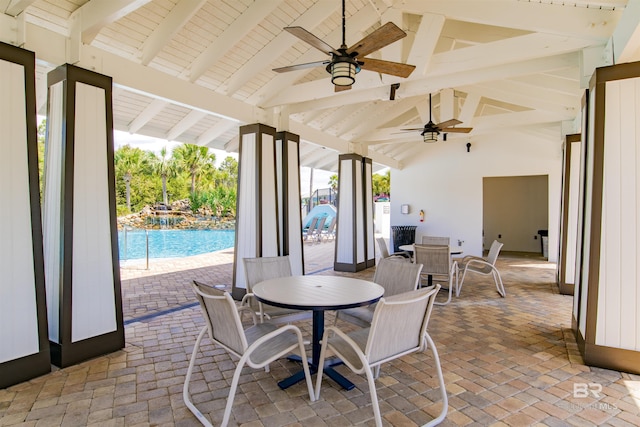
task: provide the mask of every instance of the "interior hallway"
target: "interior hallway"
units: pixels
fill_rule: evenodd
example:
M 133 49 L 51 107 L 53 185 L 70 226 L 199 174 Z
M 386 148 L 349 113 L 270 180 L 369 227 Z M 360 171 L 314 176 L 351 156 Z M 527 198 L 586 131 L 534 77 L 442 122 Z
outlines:
M 620 426 L 640 426 L 640 376 L 583 366 L 570 327 L 572 297 L 560 295 L 555 285 L 555 263 L 503 253 L 498 262 L 508 296 L 500 299 L 490 278 L 476 275 L 467 279 L 460 297 L 447 306 L 435 306 L 429 329 L 439 351 L 449 398 L 449 412 L 443 426 L 605 425 Z M 192 426 L 200 425 L 182 402 L 182 385 L 192 347 L 203 320 L 188 285 L 192 279 L 228 286 L 232 281 L 233 250 L 228 250 L 183 259 L 152 261 L 148 271 L 142 263 L 130 263 L 121 269 L 126 330 L 126 348 L 0 391 L 0 425 Z M 284 360 L 273 364 L 269 373 L 245 369 L 235 401 L 230 425 L 257 426 L 321 426 L 374 425 L 365 377 L 352 374 L 347 368 L 337 368 L 358 386 L 349 392 L 339 389 L 329 380 L 324 381 L 320 401 L 310 403 L 303 382 L 282 392 L 275 383 L 299 368 L 295 363 Z M 440 405 L 430 352 L 414 354 L 383 366 L 377 383 L 381 410 L 386 426 L 420 426 L 438 415 Z M 225 351 L 205 343 L 194 374 L 191 393 L 202 412 L 211 414 L 214 426 L 220 423 L 234 365 Z M 305 244 L 305 265 L 307 274 L 346 274 L 332 271 L 333 243 Z M 585 398 L 573 389 L 584 384 L 602 390 Z M 300 322 L 304 333 L 310 334 L 310 323 Z M 356 275 L 372 278 L 373 268 Z

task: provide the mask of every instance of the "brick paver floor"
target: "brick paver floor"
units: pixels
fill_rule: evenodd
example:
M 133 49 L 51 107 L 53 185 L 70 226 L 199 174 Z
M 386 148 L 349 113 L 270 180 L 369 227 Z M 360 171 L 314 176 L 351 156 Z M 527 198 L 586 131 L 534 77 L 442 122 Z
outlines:
M 508 296 L 500 299 L 489 276 L 468 276 L 461 295 L 446 306 L 435 306 L 429 329 L 439 351 L 449 399 L 449 412 L 442 426 L 524 426 L 529 425 L 574 426 L 606 425 L 617 426 L 640 426 L 640 376 L 584 366 L 570 328 L 572 297 L 560 295 L 555 284 L 555 264 L 533 258 L 519 258 L 504 254 L 498 261 Z M 126 340 L 125 349 L 69 367 L 0 391 L 0 426 L 16 425 L 27 426 L 195 426 L 200 424 L 182 402 L 182 387 L 192 347 L 203 320 L 188 285 L 192 279 L 229 287 L 232 280 L 233 250 L 180 259 L 151 261 L 149 270 L 140 262 L 128 262 L 121 267 Z M 298 369 L 297 363 L 283 360 L 271 365 L 270 373 L 244 368 L 229 425 L 256 426 L 325 426 L 374 425 L 366 379 L 342 367 L 336 368 L 357 385 L 349 392 L 325 379 L 319 401 L 310 402 L 303 382 L 283 391 L 275 383 Z M 435 417 L 442 409 L 429 351 L 407 356 L 383 366 L 377 384 L 383 423 L 395 426 L 420 426 Z M 194 402 L 218 426 L 220 422 L 235 364 L 227 352 L 206 342 L 198 359 L 191 387 Z M 333 243 L 305 245 L 305 267 L 307 274 L 341 274 L 333 271 Z M 574 397 L 575 384 L 596 384 L 603 387 L 597 396 Z M 305 334 L 311 334 L 309 321 L 297 323 Z M 374 268 L 355 275 L 371 279 Z

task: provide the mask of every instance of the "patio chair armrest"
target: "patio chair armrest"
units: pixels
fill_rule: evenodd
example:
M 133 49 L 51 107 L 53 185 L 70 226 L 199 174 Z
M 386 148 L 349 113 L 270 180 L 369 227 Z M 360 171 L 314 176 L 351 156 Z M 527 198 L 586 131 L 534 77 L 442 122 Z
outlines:
M 496 269 L 494 265 L 481 258 L 476 258 L 478 259 L 472 259 L 467 262 L 465 266 L 465 268 L 468 266 L 478 266 L 482 268 L 483 267 L 488 267 L 492 269 Z
M 252 293 L 246 293 L 242 298 L 240 304 L 240 306 L 249 306 L 249 300 L 250 298 L 254 298 L 254 294 Z
M 453 260 L 451 264 L 450 273 L 450 274 L 454 274 L 458 269 L 458 264 L 457 260 Z
M 256 340 L 247 348 L 245 355 L 249 355 L 256 349 L 266 342 L 267 342 L 279 335 L 286 333 L 295 333 L 300 344 L 304 347 L 304 343 L 300 329 L 296 326 L 291 324 L 286 324 L 286 325 L 278 327 L 272 331 L 267 333 Z M 280 354 L 271 356 L 267 361 L 257 365 L 250 362 L 250 359 L 247 359 L 247 364 L 252 367 L 257 368 L 262 368 L 275 360 L 290 352 L 286 351 Z M 299 356 L 304 357 L 304 353 Z
M 246 311 L 250 314 L 253 321 L 253 325 L 257 325 L 257 316 L 254 310 L 252 309 L 247 305 L 241 305 L 239 306 L 238 307 L 238 311 L 240 315 L 241 320 L 242 319 L 242 315 L 244 311 Z
M 348 359 L 343 359 L 343 363 L 356 373 L 363 373 L 368 363 L 365 355 L 355 341 L 339 328 L 334 326 L 330 326 L 325 329 L 322 340 L 322 346 L 325 347 L 329 343 L 324 341 L 329 339 L 329 334 L 333 332 L 334 334 L 338 336 L 350 346 L 360 360 L 362 366 L 361 368 L 355 367 Z
M 484 258 L 472 255 L 468 255 L 460 259 L 456 259 L 456 261 L 460 267 L 461 269 L 465 267 L 467 263 L 471 262 L 472 261 L 486 261 Z

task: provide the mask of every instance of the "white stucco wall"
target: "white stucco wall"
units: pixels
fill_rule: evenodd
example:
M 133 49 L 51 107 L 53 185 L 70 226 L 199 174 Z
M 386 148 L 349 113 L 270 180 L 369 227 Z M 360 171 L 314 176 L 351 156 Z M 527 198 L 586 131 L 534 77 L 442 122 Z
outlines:
M 471 151 L 466 153 L 466 138 L 431 144 L 423 144 L 420 151 L 405 161 L 403 170 L 391 169 L 391 225 L 417 225 L 416 238 L 425 234 L 450 236 L 452 245 L 456 245 L 458 240 L 463 240 L 464 255 L 482 255 L 483 199 L 483 177 L 549 175 L 549 261 L 557 262 L 561 185 L 562 157 L 562 136 L 544 139 L 537 136 L 505 133 L 471 137 Z M 410 212 L 407 216 L 400 213 L 401 204 L 410 204 Z M 422 208 L 425 213 L 425 222 L 419 222 L 419 212 Z

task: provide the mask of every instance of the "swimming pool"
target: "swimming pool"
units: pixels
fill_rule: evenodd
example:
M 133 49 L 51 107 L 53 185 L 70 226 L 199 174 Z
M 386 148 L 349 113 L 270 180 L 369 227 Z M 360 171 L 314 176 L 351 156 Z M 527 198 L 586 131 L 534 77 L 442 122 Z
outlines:
M 235 242 L 235 230 L 148 230 L 149 242 L 149 258 L 158 258 L 186 257 L 220 250 L 233 247 Z M 126 231 L 127 240 L 125 246 L 123 231 L 118 231 L 118 240 L 120 261 L 146 258 L 146 235 L 145 230 Z

